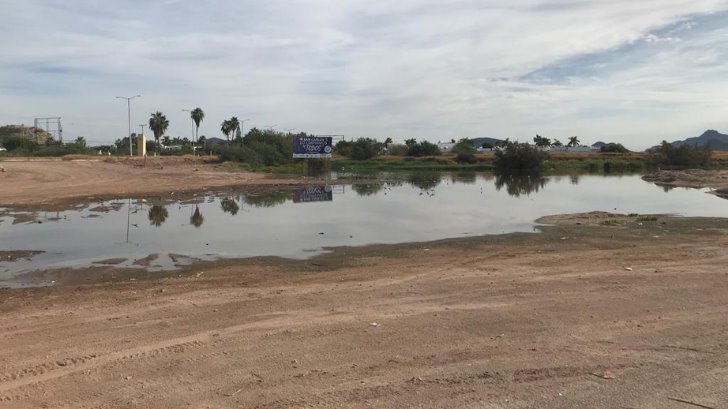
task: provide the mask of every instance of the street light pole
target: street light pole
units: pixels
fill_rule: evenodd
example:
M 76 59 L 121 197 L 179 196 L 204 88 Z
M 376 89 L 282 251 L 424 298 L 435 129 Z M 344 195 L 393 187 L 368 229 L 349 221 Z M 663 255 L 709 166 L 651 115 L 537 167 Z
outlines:
M 144 135 L 144 127 L 147 125 L 143 124 L 138 125 L 141 127 L 141 134 Z
M 130 101 L 135 98 L 140 97 L 142 96 L 140 95 L 134 95 L 136 96 L 128 97 L 124 97 L 118 96 L 115 98 L 120 99 L 125 99 L 127 100 L 128 110 L 128 129 L 129 145 L 130 156 L 133 156 L 132 145 L 131 130 L 130 109 Z
M 241 121 L 240 120 L 241 129 L 241 133 L 243 137 L 245 136 L 244 129 L 244 123 L 248 121 L 250 121 L 250 119 L 245 119 Z
M 190 113 L 191 125 L 192 125 L 191 130 L 191 142 L 194 142 L 195 147 L 193 150 L 193 155 L 195 155 L 197 146 L 195 136 L 195 122 L 193 117 L 192 119 L 192 110 L 186 109 L 182 109 L 183 112 L 188 112 Z

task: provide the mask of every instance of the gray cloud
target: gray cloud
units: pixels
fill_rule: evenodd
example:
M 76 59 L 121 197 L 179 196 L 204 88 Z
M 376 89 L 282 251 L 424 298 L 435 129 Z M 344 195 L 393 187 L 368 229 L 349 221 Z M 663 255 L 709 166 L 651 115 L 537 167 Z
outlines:
M 142 123 L 154 109 L 168 113 L 171 135 L 189 135 L 189 120 L 180 109 L 201 106 L 208 113 L 200 131 L 209 136 L 217 135 L 220 121 L 232 115 L 251 117 L 253 125 L 280 124 L 282 128 L 360 136 L 426 137 L 434 140 L 465 136 L 519 137 L 527 140 L 536 132 L 556 137 L 580 134 L 584 140 L 613 139 L 637 148 L 649 146 L 659 139 L 696 134 L 707 127 L 726 128 L 719 108 L 728 90 L 728 78 L 721 62 L 725 60 L 727 0 L 678 0 L 551 1 L 517 0 L 505 2 L 474 0 L 335 1 L 331 0 L 286 1 L 148 2 L 129 0 L 112 2 L 29 0 L 6 6 L 0 51 L 0 85 L 7 97 L 0 101 L 0 122 L 31 122 L 34 116 L 54 114 L 67 118 L 66 132 L 96 140 L 114 140 L 126 133 L 125 111 L 113 97 L 119 94 L 144 94 L 134 102 L 134 122 Z

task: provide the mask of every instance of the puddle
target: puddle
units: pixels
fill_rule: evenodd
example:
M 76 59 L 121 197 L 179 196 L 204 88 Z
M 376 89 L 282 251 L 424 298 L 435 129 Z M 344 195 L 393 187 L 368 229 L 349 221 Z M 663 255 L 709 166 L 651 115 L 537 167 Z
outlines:
M 728 202 L 698 189 L 667 189 L 642 181 L 639 176 L 575 176 L 519 178 L 472 173 L 381 174 L 382 182 L 358 185 L 312 186 L 264 191 L 233 191 L 177 201 L 172 196 L 163 198 L 114 200 L 75 206 L 70 210 L 46 212 L 40 211 L 28 212 L 0 209 L 0 280 L 10 284 L 14 277 L 26 272 L 43 269 L 111 266 L 147 269 L 153 271 L 169 269 L 203 260 L 260 256 L 278 256 L 296 259 L 305 259 L 323 252 L 330 247 L 427 241 L 448 238 L 517 232 L 535 232 L 535 219 L 545 215 L 593 211 L 597 210 L 624 213 L 668 213 L 689 216 L 728 217 Z

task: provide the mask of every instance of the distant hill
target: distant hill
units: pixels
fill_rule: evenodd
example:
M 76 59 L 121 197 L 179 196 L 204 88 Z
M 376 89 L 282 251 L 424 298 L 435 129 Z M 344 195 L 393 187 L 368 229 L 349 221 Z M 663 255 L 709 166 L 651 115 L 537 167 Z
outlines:
M 493 138 L 485 137 L 482 137 L 478 138 L 473 138 L 472 140 L 474 144 L 476 147 L 480 147 L 484 144 L 487 143 L 493 145 L 498 142 L 502 141 L 503 140 Z
M 715 130 L 707 130 L 701 136 L 689 138 L 681 141 L 680 140 L 672 142 L 673 146 L 678 147 L 682 145 L 696 145 L 699 147 L 707 147 L 713 150 L 724 151 L 728 151 L 728 135 L 719 132 Z M 651 149 L 659 147 L 657 146 Z
M 40 144 L 44 144 L 49 140 L 53 139 L 51 135 L 42 129 L 20 125 L 7 125 L 0 127 L 0 139 L 17 137 L 29 140 Z
M 226 144 L 227 142 L 227 140 L 221 138 L 215 137 L 211 137 L 206 139 L 206 143 L 211 144 L 217 144 L 215 145 Z

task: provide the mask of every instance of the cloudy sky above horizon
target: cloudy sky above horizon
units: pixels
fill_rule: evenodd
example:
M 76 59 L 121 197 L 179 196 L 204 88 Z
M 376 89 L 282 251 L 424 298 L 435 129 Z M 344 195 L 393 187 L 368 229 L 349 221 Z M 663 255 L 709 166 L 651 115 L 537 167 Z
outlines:
M 132 132 L 156 110 L 164 112 L 170 121 L 169 136 L 191 136 L 191 123 L 185 110 L 199 106 L 207 113 L 199 134 L 221 137 L 220 122 L 234 115 L 247 120 L 245 128 L 277 125 L 276 129 L 403 140 L 412 136 L 433 141 L 464 137 L 491 137 L 530 140 L 536 133 L 564 141 L 573 134 L 589 144 L 599 140 L 620 142 L 632 149 L 644 149 L 661 141 L 697 136 L 710 127 L 728 132 L 728 0 L 513 0 L 508 2 L 485 0 L 371 0 L 163 1 L 117 0 L 0 0 L 4 24 L 0 28 L 0 124 L 32 124 L 33 117 L 62 116 L 66 140 L 82 135 L 94 143 L 110 142 L 127 134 L 126 103 L 114 97 L 143 94 L 132 102 Z

